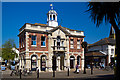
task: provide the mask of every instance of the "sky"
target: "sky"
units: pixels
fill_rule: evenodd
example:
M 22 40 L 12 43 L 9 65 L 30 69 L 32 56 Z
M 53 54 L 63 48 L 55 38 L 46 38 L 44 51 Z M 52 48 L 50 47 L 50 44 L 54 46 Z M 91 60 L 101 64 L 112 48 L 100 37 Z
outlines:
M 111 25 L 109 23 L 107 24 L 106 25 L 104 21 L 99 27 L 96 27 L 96 26 L 92 20 L 91 20 L 90 16 L 90 12 L 86 12 L 87 9 L 88 11 L 88 4 L 87 2 L 3 2 L 2 5 L 2 44 L 3 44 L 9 39 L 14 39 L 16 44 L 17 48 L 19 47 L 19 37 L 17 36 L 19 33 L 19 29 L 26 23 L 37 23 L 46 24 L 47 22 L 47 14 L 50 9 L 50 4 L 52 3 L 53 5 L 54 10 L 58 13 L 58 24 L 64 27 L 66 27 L 72 29 L 84 31 L 85 39 L 85 41 L 89 44 L 91 44 L 99 40 L 110 36 L 109 35 Z

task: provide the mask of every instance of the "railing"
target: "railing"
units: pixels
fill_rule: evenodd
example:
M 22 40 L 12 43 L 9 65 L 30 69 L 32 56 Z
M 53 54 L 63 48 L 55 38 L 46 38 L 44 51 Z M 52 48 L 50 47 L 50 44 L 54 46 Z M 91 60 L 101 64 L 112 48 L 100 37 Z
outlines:
M 55 51 L 66 51 L 66 47 L 62 46 L 52 46 L 54 52 Z

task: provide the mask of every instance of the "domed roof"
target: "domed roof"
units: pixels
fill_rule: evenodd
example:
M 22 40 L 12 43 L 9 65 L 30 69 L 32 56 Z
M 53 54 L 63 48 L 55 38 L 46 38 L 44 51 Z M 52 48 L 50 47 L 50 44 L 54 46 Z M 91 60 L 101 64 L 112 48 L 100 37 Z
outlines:
M 54 13 L 52 14 L 56 14 L 58 13 L 54 10 L 49 10 L 48 14 Z

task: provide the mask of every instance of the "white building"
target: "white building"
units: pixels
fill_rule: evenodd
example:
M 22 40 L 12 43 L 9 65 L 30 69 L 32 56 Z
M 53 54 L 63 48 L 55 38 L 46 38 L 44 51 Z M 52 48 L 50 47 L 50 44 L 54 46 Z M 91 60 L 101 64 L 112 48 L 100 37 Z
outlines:
M 106 55 L 107 56 L 105 60 L 108 60 L 106 61 L 108 65 L 109 63 L 114 61 L 115 53 L 115 36 L 113 28 L 111 26 L 110 36 L 107 38 L 102 39 L 94 43 L 89 45 L 88 48 L 89 53 L 90 51 L 93 52 L 97 51 L 101 53 L 102 54 Z

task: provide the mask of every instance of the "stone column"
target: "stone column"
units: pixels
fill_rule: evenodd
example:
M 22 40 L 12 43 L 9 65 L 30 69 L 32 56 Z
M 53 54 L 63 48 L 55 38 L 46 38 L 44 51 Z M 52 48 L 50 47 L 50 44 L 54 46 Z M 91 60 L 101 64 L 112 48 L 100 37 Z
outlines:
M 21 61 L 21 55 L 19 58 L 20 62 L 19 60 L 19 68 L 20 70 L 22 65 L 20 64 L 22 64 Z
M 38 67 L 40 73 L 41 71 L 41 58 L 39 58 L 38 61 Z
M 69 68 L 70 68 L 70 64 L 69 51 L 69 36 L 67 36 L 66 41 L 67 50 L 66 55 L 67 59 L 66 62 L 67 60 L 66 67 Z
M 26 67 L 28 72 L 30 68 L 31 67 L 30 64 L 30 58 L 26 58 Z
M 82 53 L 81 60 L 81 70 L 84 70 L 84 59 L 85 61 L 84 54 L 84 48 Z
M 26 32 L 26 36 L 24 37 L 26 37 L 25 42 L 26 40 L 26 53 L 25 53 L 26 65 L 25 65 L 27 69 L 28 67 L 28 71 L 30 67 L 31 70 L 31 57 L 29 55 L 29 42 L 28 44 L 29 40 L 29 34 L 30 33 Z
M 50 59 L 49 57 L 48 66 L 49 67 L 48 71 L 50 72 L 54 71 L 52 69 L 52 55 Z
M 58 71 L 60 71 L 60 55 L 57 59 L 57 61 Z
M 55 15 L 55 21 L 57 21 L 57 15 Z
M 53 19 L 53 13 L 52 15 L 52 21 Z
M 65 65 L 64 70 L 67 71 L 68 64 L 67 59 L 67 53 L 65 53 L 64 62 L 64 67 Z
M 49 19 L 47 20 L 50 20 L 50 13 L 49 15 Z
M 48 59 L 46 59 L 46 71 L 48 71 Z
M 48 34 L 48 60 L 47 64 L 48 70 L 50 73 L 52 70 L 52 58 L 53 54 L 51 49 L 52 41 L 51 34 Z

